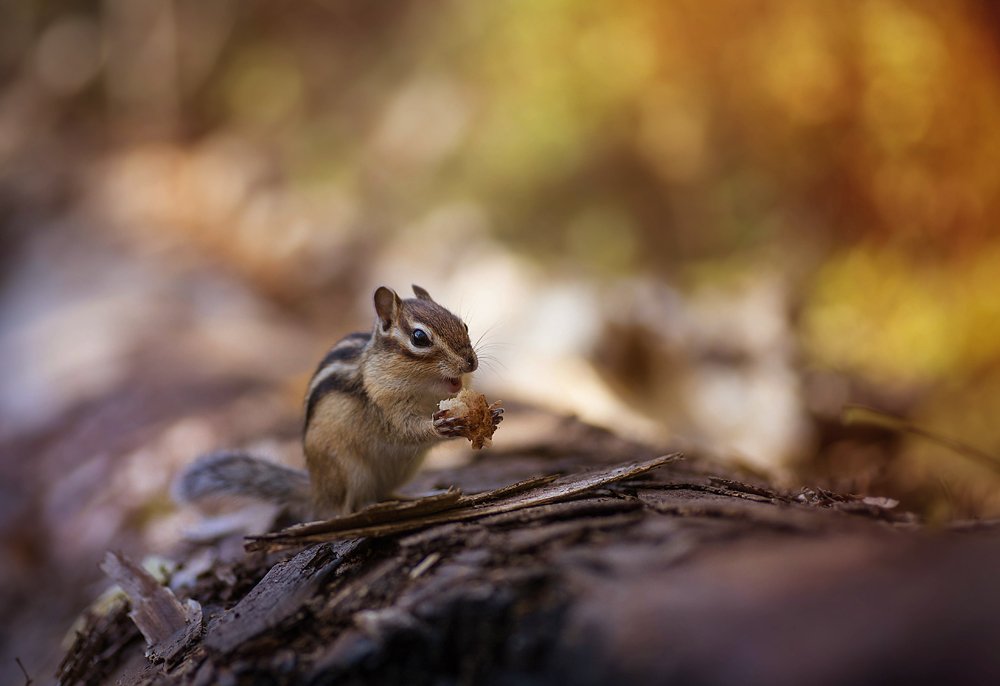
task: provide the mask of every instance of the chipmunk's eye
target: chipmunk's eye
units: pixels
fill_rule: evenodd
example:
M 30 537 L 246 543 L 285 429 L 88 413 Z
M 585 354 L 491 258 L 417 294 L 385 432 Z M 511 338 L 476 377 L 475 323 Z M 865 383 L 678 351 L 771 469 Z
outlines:
M 413 330 L 411 336 L 411 340 L 414 345 L 418 347 L 428 347 L 432 344 L 430 338 L 424 330 L 418 328 Z

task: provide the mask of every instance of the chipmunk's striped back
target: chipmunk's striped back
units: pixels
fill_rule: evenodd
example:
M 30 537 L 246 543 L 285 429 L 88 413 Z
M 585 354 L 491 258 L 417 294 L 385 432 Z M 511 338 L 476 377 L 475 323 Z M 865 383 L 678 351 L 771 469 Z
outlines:
M 336 343 L 322 359 L 312 377 L 306 394 L 305 403 L 306 407 L 304 428 L 308 428 L 317 404 L 327 395 L 332 392 L 338 392 L 362 398 L 366 398 L 361 375 L 360 363 L 362 354 L 371 341 L 372 333 L 359 332 L 350 334 Z

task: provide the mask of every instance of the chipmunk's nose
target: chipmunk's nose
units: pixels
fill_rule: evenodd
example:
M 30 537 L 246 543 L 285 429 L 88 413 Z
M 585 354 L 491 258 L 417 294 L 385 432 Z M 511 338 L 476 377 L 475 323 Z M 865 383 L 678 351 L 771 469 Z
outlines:
M 474 352 L 469 352 L 465 359 L 466 365 L 466 373 L 470 373 L 475 371 L 478 367 L 478 358 Z

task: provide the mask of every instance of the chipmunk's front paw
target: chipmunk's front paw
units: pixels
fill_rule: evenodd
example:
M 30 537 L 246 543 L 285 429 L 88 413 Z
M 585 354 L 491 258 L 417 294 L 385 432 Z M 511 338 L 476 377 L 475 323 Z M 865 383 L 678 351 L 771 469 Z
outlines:
M 447 438 L 462 437 L 468 432 L 463 418 L 450 416 L 449 410 L 442 410 L 435 413 L 432 418 L 435 431 L 439 435 Z
M 503 420 L 504 408 L 497 406 L 491 406 L 490 408 L 492 424 L 495 429 L 499 424 Z M 498 405 L 495 402 L 494 405 Z

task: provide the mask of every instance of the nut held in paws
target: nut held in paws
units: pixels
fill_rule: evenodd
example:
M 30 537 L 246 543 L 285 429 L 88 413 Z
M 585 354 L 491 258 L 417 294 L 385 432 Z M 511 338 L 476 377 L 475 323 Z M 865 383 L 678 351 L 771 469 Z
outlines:
M 484 447 L 490 447 L 492 443 L 492 436 L 502 418 L 503 410 L 499 401 L 489 404 L 484 395 L 469 389 L 463 389 L 455 398 L 443 400 L 439 404 L 439 409 L 447 413 L 448 417 L 461 418 L 465 429 L 462 434 L 471 441 L 473 449 L 480 449 Z

